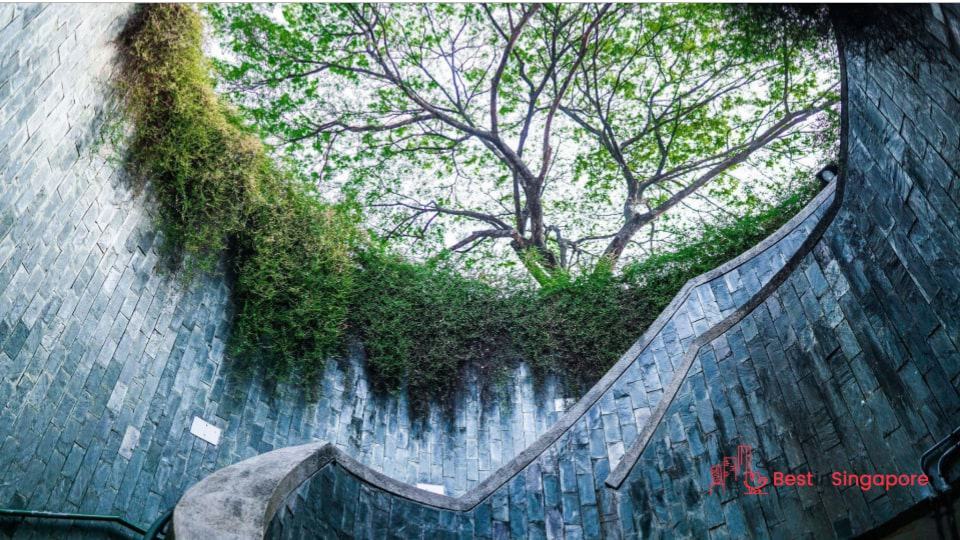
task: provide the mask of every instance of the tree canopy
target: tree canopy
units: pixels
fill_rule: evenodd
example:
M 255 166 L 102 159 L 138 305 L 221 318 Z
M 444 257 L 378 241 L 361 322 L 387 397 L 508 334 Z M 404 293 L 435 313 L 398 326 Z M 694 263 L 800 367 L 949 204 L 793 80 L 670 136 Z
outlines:
M 766 204 L 754 189 L 765 177 L 753 175 L 738 188 L 729 167 L 646 226 L 680 234 L 672 245 L 614 267 L 617 257 L 601 255 L 611 237 L 568 244 L 580 228 L 622 228 L 626 168 L 640 181 L 677 168 L 671 149 L 686 140 L 688 170 L 698 167 L 686 121 L 644 120 L 655 142 L 623 139 L 624 112 L 635 104 L 632 98 L 608 97 L 611 106 L 591 117 L 589 95 L 577 97 L 578 77 L 591 55 L 558 61 L 550 78 L 533 70 L 544 53 L 522 37 L 554 7 L 437 8 L 442 13 L 471 12 L 482 22 L 504 17 L 517 43 L 534 52 L 514 71 L 514 44 L 495 88 L 525 88 L 526 80 L 539 81 L 546 96 L 566 72 L 571 82 L 556 108 L 546 137 L 543 105 L 531 108 L 526 147 L 543 152 L 542 140 L 551 141 L 540 191 L 526 191 L 530 178 L 518 179 L 490 141 L 490 125 L 474 122 L 482 135 L 458 134 L 442 118 L 389 128 L 380 125 L 405 118 L 382 120 L 367 110 L 379 99 L 357 91 L 388 94 L 397 88 L 339 68 L 322 67 L 316 82 L 297 74 L 285 81 L 238 87 L 238 97 L 259 124 L 253 126 L 216 92 L 202 44 L 203 26 L 196 10 L 183 4 L 151 4 L 134 11 L 118 41 L 121 63 L 115 82 L 123 112 L 103 133 L 125 150 L 123 158 L 133 180 L 148 184 L 158 204 L 157 223 L 169 268 L 187 281 L 201 272 L 228 272 L 234 311 L 228 344 L 233 366 L 311 387 L 330 357 L 347 352 L 349 342 L 361 344 L 376 389 L 407 389 L 419 404 L 451 393 L 467 368 L 479 370 L 489 382 L 521 358 L 539 373 L 553 373 L 583 389 L 606 371 L 690 279 L 736 256 L 781 226 L 810 200 L 819 187 L 798 165 L 794 170 L 802 181 L 791 187 L 777 176 L 772 186 L 785 186 L 785 196 Z M 252 22 L 213 11 L 228 36 L 232 25 L 257 37 L 264 26 L 284 35 L 291 19 L 282 9 L 324 14 L 326 26 L 338 24 L 330 13 L 363 14 L 368 7 L 320 6 L 274 8 L 237 6 L 238 13 Z M 517 138 L 528 115 L 509 110 L 510 94 L 495 97 L 497 136 L 530 172 L 537 170 L 534 150 L 525 151 Z M 396 247 L 417 247 L 436 255 L 435 238 L 456 245 L 460 225 L 468 238 L 478 222 L 515 229 L 509 240 L 478 234 L 457 258 L 434 257 L 419 261 L 398 253 Z M 472 256 L 488 269 L 511 262 L 539 279 L 543 287 L 504 286 L 468 275 L 450 261 L 469 263 Z M 567 47 L 587 47 L 606 19 L 600 6 L 557 8 L 588 37 Z M 292 134 L 307 113 L 327 117 L 338 109 L 320 109 L 341 98 L 364 113 L 340 118 L 336 127 Z M 792 133 L 804 144 L 791 143 L 788 135 L 771 141 L 738 165 L 743 168 L 764 151 L 774 156 L 818 149 L 805 143 L 807 128 L 798 124 Z M 611 164 L 609 147 L 628 157 L 642 145 L 667 154 L 659 174 L 639 157 Z M 669 222 L 676 213 L 701 217 L 697 207 L 723 209 L 691 235 Z M 423 145 L 451 136 L 463 139 L 455 149 L 401 149 L 403 133 Z M 780 32 L 744 44 L 744 55 L 775 51 Z M 531 205 L 541 203 L 544 238 L 542 249 L 533 244 Z M 280 163 L 253 129 L 258 127 L 295 161 Z M 225 70 L 248 73 L 241 55 L 220 51 Z M 779 24 L 783 17 L 733 19 L 736 28 Z M 687 179 L 678 173 L 665 188 L 655 182 L 639 189 L 645 199 Z M 799 106 L 790 100 L 767 114 L 782 120 Z M 499 212 L 482 205 L 499 194 L 506 208 Z M 648 212 L 669 199 L 661 194 L 659 200 L 642 203 Z M 301 102 L 283 115 L 277 110 L 294 98 Z M 597 139 L 585 124 L 613 134 Z M 414 209 L 413 196 L 433 197 Z M 641 247 L 633 238 L 622 253 Z M 651 113 L 667 100 L 654 97 Z M 499 43 L 498 32 L 494 26 L 489 43 Z M 519 222 L 509 204 L 520 204 Z M 760 122 L 753 128 L 760 134 L 769 123 Z M 356 48 L 367 48 L 359 32 Z M 341 31 L 329 40 L 347 39 Z M 340 205 L 324 199 L 342 197 Z
M 226 89 L 270 140 L 309 166 L 322 191 L 352 198 L 367 208 L 371 228 L 381 237 L 419 254 L 459 253 L 468 264 L 484 261 L 503 266 L 523 265 L 541 284 L 557 271 L 595 266 L 602 259 L 616 263 L 625 251 L 644 253 L 688 229 L 682 226 L 725 214 L 741 214 L 764 203 L 828 156 L 837 135 L 830 117 L 837 105 L 838 84 L 833 46 L 816 39 L 759 39 L 731 24 L 727 7 L 714 5 L 506 4 L 355 5 L 330 4 L 262 5 L 211 6 L 209 13 L 227 48 L 218 62 Z M 518 257 L 503 257 L 507 245 Z

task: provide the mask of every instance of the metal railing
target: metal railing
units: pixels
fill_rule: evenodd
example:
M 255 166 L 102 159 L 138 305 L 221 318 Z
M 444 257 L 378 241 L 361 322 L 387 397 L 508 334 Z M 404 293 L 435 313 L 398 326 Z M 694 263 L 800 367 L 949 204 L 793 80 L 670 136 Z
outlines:
M 21 520 L 29 520 L 72 521 L 81 526 L 85 524 L 98 524 L 107 523 L 117 525 L 129 532 L 133 538 L 141 538 L 145 540 L 157 540 L 173 538 L 172 529 L 172 523 L 173 509 L 166 511 L 145 530 L 141 527 L 119 516 L 111 515 L 54 512 L 19 509 L 0 509 L 0 521 Z

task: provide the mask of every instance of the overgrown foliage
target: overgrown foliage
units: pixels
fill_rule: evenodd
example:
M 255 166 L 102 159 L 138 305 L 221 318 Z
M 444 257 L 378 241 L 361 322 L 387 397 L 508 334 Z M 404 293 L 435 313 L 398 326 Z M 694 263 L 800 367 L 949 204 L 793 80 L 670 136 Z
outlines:
M 139 10 L 123 40 L 122 84 L 126 99 L 126 112 L 135 125 L 130 151 L 135 179 L 154 178 L 152 186 L 163 212 L 159 225 L 166 241 L 164 245 L 176 263 L 183 262 L 187 274 L 213 270 L 229 238 L 243 229 L 251 192 L 257 190 L 270 165 L 256 139 L 244 134 L 220 103 L 211 88 L 208 72 L 199 45 L 202 31 L 200 21 L 190 13 L 188 8 L 172 6 L 168 8 Z
M 381 251 L 369 251 L 360 256 L 362 270 L 350 309 L 351 327 L 358 330 L 374 371 L 389 389 L 405 383 L 419 392 L 435 393 L 450 390 L 464 364 L 474 362 L 489 373 L 520 356 L 540 373 L 563 373 L 569 385 L 583 387 L 596 381 L 647 328 L 688 280 L 720 265 L 760 242 L 800 210 L 817 191 L 812 183 L 775 205 L 743 218 L 708 227 L 703 236 L 686 241 L 673 250 L 626 265 L 619 274 L 604 265 L 589 273 L 576 275 L 562 274 L 540 289 L 520 288 L 504 291 L 461 276 L 440 265 L 411 264 Z
M 624 266 L 619 273 L 603 263 L 586 273 L 553 272 L 540 288 L 499 288 L 461 275 L 441 258 L 424 263 L 406 261 L 363 233 L 356 207 L 324 204 L 304 179 L 274 162 L 261 144 L 216 97 L 201 49 L 200 20 L 191 8 L 178 5 L 153 5 L 141 8 L 124 35 L 121 86 L 134 131 L 130 149 L 131 168 L 150 181 L 159 202 L 159 222 L 171 260 L 189 276 L 216 269 L 225 258 L 229 273 L 235 275 L 234 296 L 236 311 L 230 351 L 239 360 L 264 366 L 271 377 L 309 380 L 352 334 L 365 347 L 371 372 L 386 391 L 406 386 L 415 398 L 438 397 L 455 388 L 459 373 L 471 362 L 493 372 L 522 356 L 539 371 L 568 374 L 570 383 L 589 384 L 599 377 L 658 315 L 685 281 L 728 260 L 772 232 L 807 202 L 814 190 L 804 189 L 776 204 L 707 228 L 704 237 L 685 241 L 674 249 Z
M 122 36 L 122 70 L 120 81 L 127 116 L 135 126 L 129 148 L 130 167 L 139 179 L 149 179 L 160 208 L 158 224 L 170 262 L 189 280 L 199 272 L 213 272 L 229 247 L 229 269 L 238 275 L 234 291 L 237 309 L 230 349 L 240 358 L 256 358 L 280 376 L 313 374 L 327 355 L 336 352 L 342 341 L 354 273 L 351 255 L 360 236 L 352 217 L 344 208 L 323 204 L 297 176 L 276 166 L 259 141 L 214 94 L 208 66 L 201 52 L 202 27 L 198 15 L 186 5 L 158 5 L 140 8 Z
M 352 255 L 359 239 L 359 231 L 346 209 L 324 205 L 294 182 L 289 181 L 264 191 L 240 238 L 239 252 L 233 259 L 237 275 L 234 291 L 237 309 L 232 338 L 232 352 L 243 360 L 253 358 L 266 362 L 274 373 L 283 376 L 299 373 L 311 377 L 324 363 L 326 357 L 339 349 L 343 341 L 350 301 L 356 276 Z
M 540 370 L 555 370 L 576 375 L 571 384 L 591 384 L 602 376 L 660 314 L 687 281 L 724 263 L 750 248 L 775 231 L 807 204 L 817 191 L 816 183 L 808 183 L 778 203 L 738 219 L 731 219 L 705 228 L 702 236 L 689 238 L 672 249 L 626 265 L 619 274 L 612 273 L 609 267 L 600 266 L 594 272 L 563 280 L 550 286 L 518 295 L 519 326 L 526 329 L 518 343 L 524 358 Z
M 380 382 L 390 389 L 406 383 L 414 395 L 425 393 L 437 395 L 452 389 L 462 366 L 473 360 L 487 364 L 482 367 L 489 371 L 505 365 L 504 353 L 509 350 L 509 315 L 504 308 L 509 301 L 494 288 L 479 281 L 463 277 L 441 266 L 407 262 L 382 250 L 370 250 L 360 256 L 362 271 L 350 309 L 350 320 L 368 354 L 369 361 Z

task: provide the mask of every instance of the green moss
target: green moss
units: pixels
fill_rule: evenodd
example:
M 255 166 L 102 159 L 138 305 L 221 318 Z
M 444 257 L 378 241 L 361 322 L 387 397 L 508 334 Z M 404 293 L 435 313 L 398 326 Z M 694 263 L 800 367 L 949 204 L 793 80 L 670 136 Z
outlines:
M 359 256 L 362 269 L 351 304 L 350 321 L 367 353 L 372 370 L 383 387 L 390 389 L 406 384 L 414 395 L 442 395 L 453 389 L 461 368 L 466 362 L 475 361 L 481 364 L 481 369 L 494 370 L 504 365 L 509 355 L 509 313 L 504 309 L 508 300 L 501 297 L 496 289 L 479 281 L 462 277 L 451 271 L 435 266 L 408 262 L 380 250 L 370 249 Z
M 619 274 L 602 265 L 589 274 L 553 276 L 543 288 L 505 291 L 460 275 L 441 264 L 412 263 L 367 242 L 354 209 L 322 203 L 299 176 L 276 165 L 259 141 L 217 97 L 201 49 L 201 27 L 198 15 L 189 6 L 156 4 L 141 8 L 122 36 L 123 68 L 119 83 L 134 131 L 130 147 L 130 166 L 139 178 L 149 179 L 159 202 L 159 224 L 170 260 L 185 278 L 215 270 L 223 259 L 236 278 L 233 290 L 236 312 L 230 343 L 231 355 L 245 365 L 262 365 L 273 378 L 310 381 L 353 333 L 366 349 L 369 370 L 383 390 L 407 387 L 416 402 L 445 395 L 455 388 L 466 364 L 478 364 L 483 371 L 497 373 L 521 356 L 539 372 L 562 373 L 573 384 L 588 385 L 600 377 L 660 313 L 686 281 L 725 262 L 761 240 L 802 208 L 815 191 L 807 188 L 763 212 L 708 228 L 702 238 L 690 241 L 669 252 L 627 265 Z

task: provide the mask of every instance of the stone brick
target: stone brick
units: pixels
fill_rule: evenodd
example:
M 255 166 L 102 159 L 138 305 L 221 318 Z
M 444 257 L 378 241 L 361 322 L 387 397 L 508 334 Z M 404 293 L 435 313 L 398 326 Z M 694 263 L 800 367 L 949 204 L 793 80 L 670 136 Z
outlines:
M 765 470 L 850 467 L 913 467 L 921 448 L 959 423 L 960 315 L 956 314 L 958 193 L 957 58 L 914 55 L 910 41 L 885 49 L 847 52 L 850 88 L 849 181 L 841 208 L 821 240 L 762 305 L 697 352 L 688 372 L 682 369 L 696 339 L 755 295 L 796 251 L 827 207 L 827 202 L 771 247 L 693 287 L 648 339 L 620 378 L 543 453 L 484 502 L 463 515 L 398 499 L 331 464 L 296 491 L 271 525 L 274 537 L 336 536 L 593 538 L 642 536 L 715 537 L 850 536 L 877 525 L 930 493 L 914 491 L 865 497 L 856 491 L 777 490 L 770 498 L 744 497 L 739 488 L 708 496 L 709 466 L 741 444 L 754 445 L 756 466 Z M 0 483 L 0 501 L 26 502 L 38 509 L 115 512 L 145 525 L 208 471 L 254 454 L 319 438 L 333 441 L 358 460 L 402 481 L 442 484 L 450 495 L 462 495 L 526 448 L 560 418 L 553 401 L 568 397 L 555 379 L 536 394 L 525 366 L 514 373 L 504 400 L 487 400 L 468 390 L 444 420 L 436 409 L 423 422 L 408 417 L 406 396 L 380 397 L 370 392 L 356 354 L 348 358 L 349 369 L 327 365 L 318 402 L 289 387 L 272 392 L 257 382 L 237 377 L 223 354 L 229 335 L 229 289 L 211 276 L 182 288 L 158 277 L 159 247 L 148 196 L 130 197 L 113 165 L 83 150 L 98 128 L 95 118 L 109 104 L 96 79 L 129 8 L 120 4 L 91 10 L 65 6 L 0 6 L 0 51 L 16 51 L 0 57 L 0 144 L 20 151 L 0 151 L 0 401 L 0 471 L 18 481 Z M 651 418 L 658 423 L 623 486 L 616 492 L 603 482 Z M 218 447 L 195 439 L 188 430 L 194 415 L 225 428 Z M 917 35 L 925 50 L 947 52 L 934 35 Z M 672 400 L 662 419 L 650 415 L 662 398 Z M 669 394 L 675 377 L 682 377 L 676 396 Z

